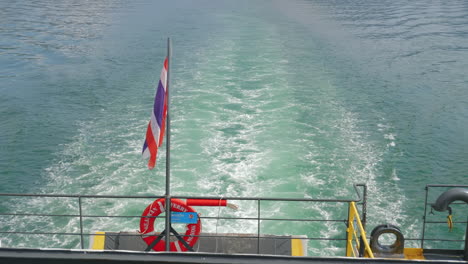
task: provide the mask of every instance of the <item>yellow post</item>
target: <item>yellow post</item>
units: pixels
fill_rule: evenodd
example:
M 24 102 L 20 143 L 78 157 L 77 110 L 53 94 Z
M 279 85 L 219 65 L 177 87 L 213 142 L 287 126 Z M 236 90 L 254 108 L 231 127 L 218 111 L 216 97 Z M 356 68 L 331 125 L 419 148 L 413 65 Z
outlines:
M 356 241 L 359 241 L 354 225 L 354 221 L 356 220 L 357 227 L 361 236 L 363 239 L 363 245 L 357 244 L 359 247 L 364 246 L 366 254 L 370 258 L 375 258 L 367 240 L 366 234 L 356 207 L 355 202 L 350 202 L 349 207 L 348 227 L 347 230 L 347 237 L 346 256 L 351 257 L 357 257 L 356 251 L 358 250 L 353 247 L 353 237 L 355 236 Z

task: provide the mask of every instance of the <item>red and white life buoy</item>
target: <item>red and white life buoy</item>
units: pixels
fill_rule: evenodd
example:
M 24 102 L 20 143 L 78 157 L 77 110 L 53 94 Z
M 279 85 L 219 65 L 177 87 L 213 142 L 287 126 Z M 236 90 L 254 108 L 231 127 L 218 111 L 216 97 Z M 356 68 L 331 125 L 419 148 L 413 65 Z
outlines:
M 146 244 L 150 246 L 157 237 L 158 236 L 153 234 L 154 228 L 155 216 L 157 216 L 163 212 L 165 212 L 165 199 L 161 198 L 156 200 L 147 207 L 144 211 L 140 220 L 140 233 L 144 235 L 142 237 Z M 201 224 L 199 217 L 196 224 L 187 224 L 186 229 L 187 229 L 184 236 L 182 236 L 189 246 L 193 247 L 198 240 L 198 236 L 201 231 Z M 196 212 L 193 208 L 187 205 L 184 201 L 177 199 L 171 199 L 171 211 L 178 212 Z M 170 247 L 170 251 L 186 251 L 188 250 L 179 240 L 171 242 Z M 165 243 L 167 243 L 163 240 L 161 240 L 157 243 L 151 248 L 155 251 L 165 251 Z

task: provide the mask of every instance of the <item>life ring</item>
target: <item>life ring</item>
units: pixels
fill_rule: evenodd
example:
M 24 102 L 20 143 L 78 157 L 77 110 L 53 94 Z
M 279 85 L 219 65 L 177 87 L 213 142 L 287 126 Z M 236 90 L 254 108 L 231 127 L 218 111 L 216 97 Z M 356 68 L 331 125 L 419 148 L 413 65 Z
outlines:
M 149 246 L 159 237 L 155 235 L 147 235 L 154 232 L 154 223 L 156 219 L 155 217 L 165 211 L 165 198 L 161 198 L 156 200 L 145 209 L 140 220 L 140 232 L 145 243 Z M 185 235 L 181 238 L 192 248 L 198 240 L 201 229 L 201 222 L 199 217 L 196 224 L 187 224 Z M 187 205 L 184 201 L 177 199 L 171 199 L 171 211 L 180 212 L 196 212 L 193 208 Z M 170 251 L 187 251 L 188 249 L 178 240 L 170 243 Z M 161 239 L 151 248 L 155 251 L 165 251 L 166 243 L 165 241 Z
M 377 226 L 373 229 L 371 233 L 370 246 L 372 251 L 376 253 L 393 254 L 402 254 L 404 250 L 404 237 L 399 228 L 396 226 L 387 224 Z M 395 235 L 395 241 L 390 245 L 382 245 L 379 241 L 379 237 L 383 234 L 387 234 L 388 233 Z

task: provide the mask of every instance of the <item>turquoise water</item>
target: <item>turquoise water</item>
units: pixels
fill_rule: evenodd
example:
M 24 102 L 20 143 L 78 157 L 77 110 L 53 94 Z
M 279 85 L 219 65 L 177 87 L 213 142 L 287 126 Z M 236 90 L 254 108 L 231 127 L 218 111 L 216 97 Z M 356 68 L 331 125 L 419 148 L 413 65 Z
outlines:
M 92 2 L 43 0 L 32 2 L 2 1 L 0 8 L 0 192 L 31 193 L 164 195 L 165 153 L 161 151 L 156 170 L 148 171 L 140 155 L 152 102 L 166 50 L 166 37 L 173 39 L 171 112 L 172 124 L 171 150 L 172 192 L 176 195 L 244 196 L 338 198 L 354 196 L 352 184 L 363 182 L 369 186 L 369 227 L 388 222 L 400 225 L 407 237 L 420 238 L 425 184 L 467 184 L 468 130 L 468 4 L 464 1 L 347 1 L 343 0 L 279 1 L 143 1 L 106 1 Z M 338 236 L 341 226 L 288 227 L 265 223 L 264 230 L 278 233 Z M 39 218 L 33 223 L 2 219 L 31 231 L 48 224 L 68 232 L 76 229 L 76 222 L 64 219 L 58 223 Z M 322 255 L 342 254 L 338 246 L 330 242 L 311 243 L 310 254 Z M 109 202 L 110 209 L 100 208 L 104 212 L 140 213 L 145 205 Z M 47 207 L 41 202 L 4 200 L 0 210 L 19 211 L 26 206 Z M 125 222 L 98 222 L 89 229 L 135 230 L 138 226 Z M 341 216 L 338 209 L 315 206 L 302 213 L 308 216 L 323 215 L 329 218 Z M 78 240 L 69 237 L 52 241 L 51 245 L 79 246 Z M 25 246 L 24 238 L 5 237 L 2 244 Z M 257 232 L 254 226 L 243 224 L 224 229 Z M 456 239 L 463 238 L 464 224 L 459 224 L 450 237 Z M 55 204 L 57 212 L 64 212 L 74 204 Z M 461 207 L 457 220 L 466 221 L 466 207 Z M 285 205 L 277 213 L 293 214 L 295 210 Z M 206 231 L 214 231 L 214 227 L 204 226 Z M 446 233 L 446 226 L 440 226 L 440 231 Z

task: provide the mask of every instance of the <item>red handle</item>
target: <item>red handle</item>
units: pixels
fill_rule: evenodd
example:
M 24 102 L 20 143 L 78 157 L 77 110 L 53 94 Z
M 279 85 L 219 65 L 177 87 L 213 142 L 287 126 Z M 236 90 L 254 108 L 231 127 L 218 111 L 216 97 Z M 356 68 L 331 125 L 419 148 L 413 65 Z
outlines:
M 187 199 L 186 202 L 187 205 L 192 206 L 227 206 L 227 200 L 221 199 Z

